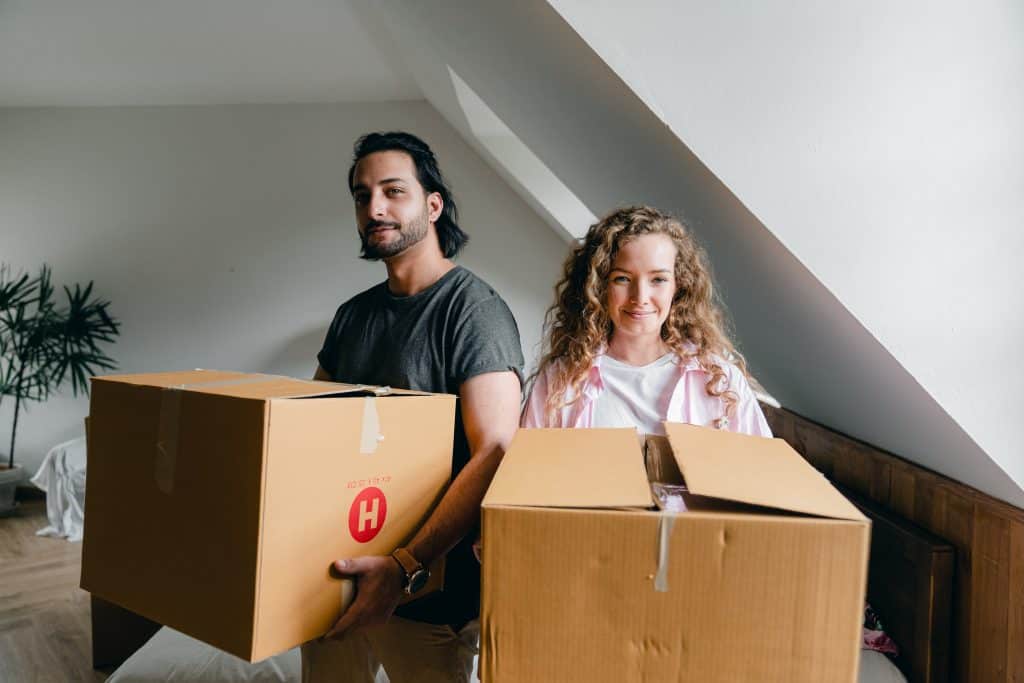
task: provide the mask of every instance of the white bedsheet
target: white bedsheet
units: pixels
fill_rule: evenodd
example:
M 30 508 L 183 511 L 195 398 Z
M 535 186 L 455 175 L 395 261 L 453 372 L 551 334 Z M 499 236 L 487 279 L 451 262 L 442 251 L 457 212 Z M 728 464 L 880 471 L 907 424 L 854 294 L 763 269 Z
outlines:
M 83 532 L 85 487 L 86 483 L 86 441 L 83 436 L 57 445 L 48 452 L 36 474 L 30 480 L 46 493 L 48 525 L 36 533 L 41 536 L 63 537 L 73 542 L 81 541 Z
M 861 650 L 860 670 L 858 679 L 859 683 L 907 683 L 906 679 L 893 663 L 882 653 L 871 650 Z
M 222 683 L 227 681 L 241 683 L 299 683 L 301 679 L 301 665 L 300 654 L 297 648 L 255 664 L 246 662 L 169 628 L 162 628 L 153 638 L 113 673 L 106 683 L 153 683 L 157 682 L 184 683 Z M 906 683 L 906 679 L 886 657 L 878 652 L 862 650 L 859 683 Z M 377 683 L 388 683 L 387 676 L 381 672 L 377 678 Z M 474 661 L 473 683 L 478 683 Z

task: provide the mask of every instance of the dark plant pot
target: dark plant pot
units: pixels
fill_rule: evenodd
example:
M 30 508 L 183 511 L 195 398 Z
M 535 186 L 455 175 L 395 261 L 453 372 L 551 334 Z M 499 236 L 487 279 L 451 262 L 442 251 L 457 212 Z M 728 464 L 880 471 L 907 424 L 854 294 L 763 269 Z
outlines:
M 18 486 L 25 478 L 25 470 L 16 463 L 12 469 L 5 466 L 0 466 L 0 517 L 6 516 L 14 513 L 18 505 L 15 496 L 16 490 Z

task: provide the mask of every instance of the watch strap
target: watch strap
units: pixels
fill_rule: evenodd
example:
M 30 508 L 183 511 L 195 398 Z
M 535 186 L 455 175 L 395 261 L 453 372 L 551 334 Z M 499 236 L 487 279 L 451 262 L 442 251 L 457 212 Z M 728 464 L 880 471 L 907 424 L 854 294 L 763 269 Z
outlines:
M 424 567 L 411 553 L 406 547 L 399 547 L 391 555 L 398 563 L 405 573 L 406 582 L 415 573 Z

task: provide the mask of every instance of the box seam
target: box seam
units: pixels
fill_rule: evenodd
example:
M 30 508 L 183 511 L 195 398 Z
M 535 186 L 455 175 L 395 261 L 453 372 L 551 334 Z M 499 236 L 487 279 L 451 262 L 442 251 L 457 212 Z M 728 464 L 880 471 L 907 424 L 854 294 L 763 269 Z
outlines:
M 260 602 L 262 583 L 264 542 L 262 531 L 265 527 L 266 504 L 268 473 L 269 467 L 268 447 L 272 400 L 265 400 L 264 405 L 263 432 L 261 439 L 261 471 L 259 504 L 260 510 L 256 544 L 256 562 L 255 583 L 253 589 L 253 626 L 250 647 L 250 661 L 255 661 L 261 625 L 260 618 Z

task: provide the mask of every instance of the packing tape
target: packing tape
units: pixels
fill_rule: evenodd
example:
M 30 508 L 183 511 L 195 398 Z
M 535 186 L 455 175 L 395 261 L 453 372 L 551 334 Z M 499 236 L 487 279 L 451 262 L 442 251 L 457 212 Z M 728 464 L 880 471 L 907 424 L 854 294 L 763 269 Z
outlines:
M 360 454 L 373 454 L 378 449 L 379 441 L 383 440 L 383 436 L 380 432 L 380 422 L 376 404 L 376 396 L 366 396 L 364 400 L 363 418 L 362 423 L 360 443 Z
M 178 449 L 182 396 L 182 391 L 187 389 L 250 384 L 289 378 L 277 375 L 259 374 L 237 378 L 186 383 L 165 387 L 161 393 L 161 401 L 154 467 L 154 477 L 158 490 L 167 495 L 173 494 L 175 484 L 175 474 Z
M 174 478 L 178 449 L 178 438 L 182 396 L 180 391 L 172 389 L 168 390 L 161 391 L 161 402 L 159 418 L 154 469 L 154 477 L 158 490 L 167 495 L 172 494 L 174 489 Z
M 675 519 L 675 515 L 668 511 L 663 511 L 659 518 L 658 535 L 659 535 L 657 569 L 654 582 L 654 591 L 659 592 L 668 592 L 669 588 L 668 581 L 668 575 L 670 563 L 670 542 Z
M 210 388 L 251 384 L 285 379 L 313 384 L 320 384 L 313 380 L 297 380 L 280 375 L 256 374 L 238 378 L 204 381 L 167 386 L 162 390 L 154 468 L 154 477 L 158 490 L 168 495 L 173 494 L 178 449 L 182 396 L 182 391 L 197 388 Z M 374 401 L 375 397 L 389 395 L 392 391 L 390 387 L 373 387 L 361 385 L 356 389 L 371 392 L 375 395 L 365 398 L 361 445 L 361 452 L 367 454 L 375 452 L 383 436 L 380 432 L 379 419 Z

